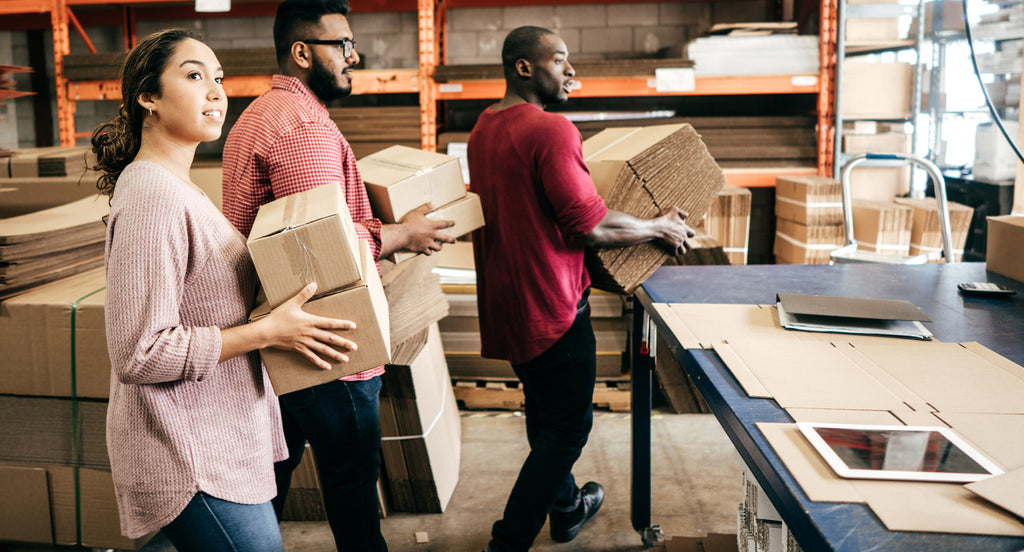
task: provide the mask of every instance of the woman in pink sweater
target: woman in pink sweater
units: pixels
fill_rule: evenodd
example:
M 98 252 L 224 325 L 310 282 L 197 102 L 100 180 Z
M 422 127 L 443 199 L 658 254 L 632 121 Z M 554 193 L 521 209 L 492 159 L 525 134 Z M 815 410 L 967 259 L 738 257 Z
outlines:
M 152 34 L 131 50 L 122 69 L 121 86 L 123 101 L 118 118 L 97 128 L 91 140 L 102 172 L 98 187 L 112 197 L 106 243 L 107 276 L 106 329 L 112 372 L 107 424 L 107 442 L 123 534 L 134 539 L 161 528 L 179 551 L 283 551 L 283 545 L 270 501 L 276 493 L 273 463 L 287 457 L 278 403 L 257 351 L 268 346 L 300 352 L 321 369 L 345 360 L 355 344 L 329 330 L 353 329 L 352 322 L 310 315 L 300 308 L 315 293 L 315 283 L 257 323 L 245 323 L 255 297 L 256 275 L 243 238 L 190 179 L 189 172 L 198 143 L 219 138 L 226 108 L 222 69 L 211 49 L 183 29 Z

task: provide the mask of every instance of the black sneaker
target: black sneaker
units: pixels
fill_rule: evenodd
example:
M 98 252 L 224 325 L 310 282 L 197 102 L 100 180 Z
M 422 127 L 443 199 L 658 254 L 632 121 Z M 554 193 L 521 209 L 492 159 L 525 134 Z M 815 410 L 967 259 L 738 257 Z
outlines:
M 581 502 L 578 508 L 571 512 L 559 512 L 552 510 L 550 514 L 550 533 L 552 540 L 562 543 L 570 542 L 575 538 L 584 524 L 597 513 L 603 504 L 604 492 L 602 485 L 592 481 L 586 483 L 581 489 Z

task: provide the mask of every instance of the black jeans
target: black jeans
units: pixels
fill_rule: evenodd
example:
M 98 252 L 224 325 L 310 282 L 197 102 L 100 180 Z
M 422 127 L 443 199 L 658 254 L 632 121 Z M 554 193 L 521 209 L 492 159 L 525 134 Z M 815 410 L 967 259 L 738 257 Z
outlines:
M 387 546 L 380 530 L 377 489 L 381 451 L 381 432 L 379 418 L 379 396 L 382 378 L 376 377 L 365 381 L 334 381 L 283 395 L 279 397 L 290 458 L 275 464 L 278 495 L 273 501 L 276 514 L 280 517 L 293 472 L 300 461 L 307 439 L 315 456 L 327 518 L 339 551 L 387 551 Z
M 593 422 L 593 395 L 596 372 L 596 342 L 592 327 L 589 308 L 584 306 L 577 314 L 574 324 L 553 346 L 536 358 L 526 363 L 512 366 L 522 384 L 525 397 L 526 426 L 530 452 L 520 471 L 505 508 L 503 518 L 493 525 L 490 547 L 494 552 L 527 551 L 543 526 L 550 510 L 570 511 L 578 505 L 580 494 L 571 470 L 587 441 Z

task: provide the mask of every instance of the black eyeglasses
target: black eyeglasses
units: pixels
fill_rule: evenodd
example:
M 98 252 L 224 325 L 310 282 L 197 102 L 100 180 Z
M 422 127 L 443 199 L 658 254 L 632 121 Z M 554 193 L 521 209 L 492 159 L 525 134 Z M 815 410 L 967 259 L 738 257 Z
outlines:
M 339 40 L 328 40 L 316 39 L 300 40 L 299 42 L 316 45 L 329 45 L 340 46 L 343 50 L 343 54 L 345 58 L 351 57 L 355 53 L 356 47 L 356 41 L 348 38 L 346 38 Z

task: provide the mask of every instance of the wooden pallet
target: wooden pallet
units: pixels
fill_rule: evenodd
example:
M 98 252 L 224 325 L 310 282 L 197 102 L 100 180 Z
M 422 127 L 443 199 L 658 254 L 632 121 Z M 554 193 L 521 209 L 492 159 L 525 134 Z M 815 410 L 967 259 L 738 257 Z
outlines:
M 460 408 L 468 410 L 524 410 L 524 397 L 520 382 L 516 380 L 502 380 L 486 379 L 484 380 L 457 380 L 453 382 L 455 396 Z M 596 381 L 593 401 L 594 407 L 607 409 L 614 412 L 630 412 L 631 400 L 629 380 L 625 379 Z

